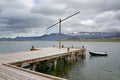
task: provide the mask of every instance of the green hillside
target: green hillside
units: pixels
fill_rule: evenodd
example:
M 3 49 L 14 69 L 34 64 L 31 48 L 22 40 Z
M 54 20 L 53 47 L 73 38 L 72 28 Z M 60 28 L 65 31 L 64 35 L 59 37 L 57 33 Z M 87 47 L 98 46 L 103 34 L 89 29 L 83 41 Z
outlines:
M 107 38 L 82 38 L 78 40 L 74 40 L 72 39 L 73 40 L 69 39 L 66 41 L 75 41 L 88 42 L 120 42 L 120 35 L 119 37 L 115 37 Z

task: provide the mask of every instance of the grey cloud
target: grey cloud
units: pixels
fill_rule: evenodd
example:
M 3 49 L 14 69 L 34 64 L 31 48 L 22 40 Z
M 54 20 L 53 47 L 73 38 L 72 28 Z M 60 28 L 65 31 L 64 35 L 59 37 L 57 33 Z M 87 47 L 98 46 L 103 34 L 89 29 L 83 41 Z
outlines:
M 115 16 L 116 19 L 120 21 L 120 10 L 118 11 L 117 12 Z
M 34 6 L 31 10 L 31 12 L 36 13 L 44 14 L 45 15 L 50 15 L 48 16 L 53 15 L 59 15 L 63 14 L 64 8 L 63 10 L 56 8 L 45 7 L 41 9 L 41 7 L 39 6 Z
M 111 10 L 114 11 L 120 10 L 120 6 L 119 3 L 120 5 L 120 0 L 113 0 L 115 1 L 109 0 L 104 0 L 103 3 L 102 5 L 101 3 L 101 7 L 103 8 L 100 8 L 106 11 L 110 10 L 111 12 Z
M 2 13 L 0 17 L 1 18 L 0 22 L 8 25 L 4 26 L 4 28 L 7 30 L 5 31 L 9 30 L 13 30 L 14 33 L 14 30 L 18 30 L 19 33 L 19 29 L 20 30 L 23 29 L 21 30 L 25 29 L 27 30 L 27 29 L 31 28 L 35 27 L 33 28 L 38 27 L 45 27 L 45 23 L 46 24 L 51 22 L 51 19 L 48 19 L 44 16 L 35 14 L 29 13 L 25 11 L 20 11 L 22 10 L 18 11 L 14 10 L 10 11 L 7 11 Z M 7 14 L 8 13 L 10 14 Z
M 15 9 L 21 9 L 25 8 L 25 5 L 21 2 L 23 1 L 17 0 L 0 0 L 0 7 L 2 10 Z
M 2 12 L 1 8 L 0 10 L 0 14 Z
M 22 0 L 0 0 L 0 34 L 3 34 L 2 32 L 4 31 L 4 35 L 10 33 L 14 36 L 21 33 L 29 33 L 31 30 L 31 35 L 33 35 L 32 32 L 33 31 L 41 29 L 45 29 L 58 21 L 60 17 L 62 19 L 78 11 L 82 12 L 80 14 L 75 16 L 68 20 L 63 23 L 62 24 L 63 28 L 63 32 L 66 33 L 72 31 L 76 32 L 83 31 L 120 31 L 120 29 L 117 27 L 120 26 L 119 20 L 120 22 L 120 0 L 91 0 L 93 1 L 89 0 L 53 0 L 25 0 L 25 2 Z M 87 20 L 91 20 L 96 24 L 92 25 L 85 25 L 80 23 L 80 21 L 85 21 Z M 41 32 L 42 31 L 38 32 L 41 33 Z
M 46 1 L 43 1 L 45 0 L 39 2 L 37 1 L 38 2 L 37 5 L 35 5 L 32 7 L 31 12 L 35 13 L 44 14 L 42 15 L 52 16 L 50 15 L 55 16 L 57 15 L 58 16 L 65 13 L 66 8 L 66 4 L 62 1 L 56 0 L 48 1 L 50 0 Z

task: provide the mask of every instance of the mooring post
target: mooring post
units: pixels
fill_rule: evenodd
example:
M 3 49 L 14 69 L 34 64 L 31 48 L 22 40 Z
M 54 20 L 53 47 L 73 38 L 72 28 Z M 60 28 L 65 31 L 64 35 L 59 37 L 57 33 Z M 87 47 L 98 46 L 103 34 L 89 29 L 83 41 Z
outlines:
M 52 46 L 55 47 L 55 45 Z
M 68 53 L 70 50 L 70 48 L 67 48 Z
M 84 59 L 86 55 L 86 48 L 85 50 L 84 46 L 82 46 L 82 51 L 81 49 L 82 55 L 83 60 Z
M 64 48 L 64 45 L 62 45 L 62 48 Z
M 85 50 L 84 46 L 82 46 L 82 55 L 86 55 L 85 54 L 86 48 Z

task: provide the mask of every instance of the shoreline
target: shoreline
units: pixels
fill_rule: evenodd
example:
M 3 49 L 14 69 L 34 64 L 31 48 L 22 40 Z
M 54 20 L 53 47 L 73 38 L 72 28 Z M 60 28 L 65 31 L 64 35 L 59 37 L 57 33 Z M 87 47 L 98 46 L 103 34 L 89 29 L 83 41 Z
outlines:
M 61 41 L 67 41 L 80 42 L 120 42 L 120 37 L 112 37 L 110 38 L 82 38 L 77 40 L 73 39 L 69 39 L 63 40 Z M 7 41 L 20 42 L 33 41 L 59 41 L 57 40 L 0 40 L 0 42 L 4 41 L 2 42 Z

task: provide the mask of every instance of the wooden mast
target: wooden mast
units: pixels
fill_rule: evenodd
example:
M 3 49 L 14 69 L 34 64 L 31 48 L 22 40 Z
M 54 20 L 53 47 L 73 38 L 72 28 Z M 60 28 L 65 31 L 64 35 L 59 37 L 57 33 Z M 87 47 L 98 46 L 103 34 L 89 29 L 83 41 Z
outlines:
M 75 15 L 79 14 L 81 12 L 76 12 L 78 13 L 74 13 L 74 14 L 67 17 L 61 20 L 62 19 L 58 20 L 60 21 L 47 28 L 47 30 L 58 24 L 59 24 L 59 49 L 61 49 L 61 39 L 62 41 L 61 36 L 61 22 L 62 22 L 70 18 Z
M 61 40 L 62 42 L 61 33 L 61 20 L 60 18 L 59 25 L 59 49 L 61 49 Z

